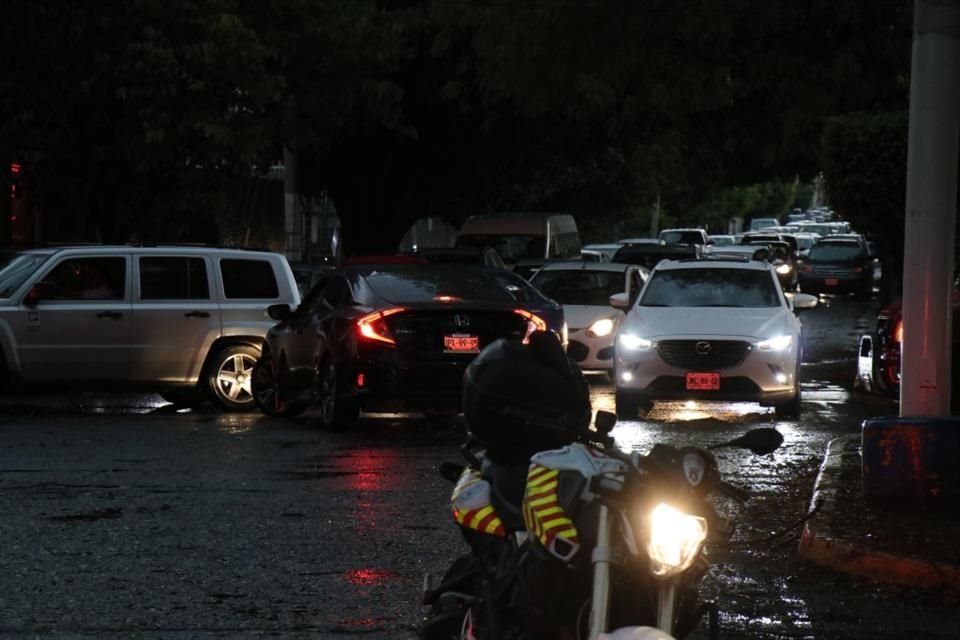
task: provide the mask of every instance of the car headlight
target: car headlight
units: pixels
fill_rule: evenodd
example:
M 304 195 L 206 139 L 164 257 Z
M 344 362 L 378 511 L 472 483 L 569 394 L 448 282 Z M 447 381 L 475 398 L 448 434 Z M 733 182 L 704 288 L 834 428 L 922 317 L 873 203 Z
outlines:
M 650 349 L 652 345 L 652 341 L 629 333 L 623 333 L 618 336 L 619 345 L 628 350 L 646 350 Z
M 604 337 L 610 335 L 613 331 L 615 327 L 614 319 L 610 318 L 603 318 L 593 323 L 587 330 L 586 334 L 590 337 Z
M 783 275 L 789 274 L 792 270 L 792 266 L 786 263 L 782 263 L 776 267 L 776 273 Z
M 665 503 L 661 503 L 651 511 L 649 518 L 649 539 L 646 546 L 651 562 L 651 569 L 654 575 L 660 577 L 668 577 L 678 574 L 691 566 L 707 536 L 707 523 L 704 518 L 684 513 Z
M 787 349 L 792 345 L 793 337 L 789 335 L 781 335 L 757 343 L 757 348 L 764 351 L 783 351 Z

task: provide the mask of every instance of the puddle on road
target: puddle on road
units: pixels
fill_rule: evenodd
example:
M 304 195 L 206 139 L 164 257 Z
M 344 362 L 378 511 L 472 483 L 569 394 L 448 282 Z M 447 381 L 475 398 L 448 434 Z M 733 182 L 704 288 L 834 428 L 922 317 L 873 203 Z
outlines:
M 399 582 L 403 580 L 403 576 L 395 571 L 384 569 L 365 568 L 349 570 L 343 573 L 342 577 L 345 581 L 358 586 L 384 586 L 391 583 Z

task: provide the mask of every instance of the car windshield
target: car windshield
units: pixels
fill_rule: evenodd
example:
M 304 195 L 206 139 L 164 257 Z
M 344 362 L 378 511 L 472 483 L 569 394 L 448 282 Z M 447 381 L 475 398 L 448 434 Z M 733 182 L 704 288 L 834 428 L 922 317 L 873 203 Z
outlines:
M 531 280 L 531 284 L 548 297 L 563 305 L 609 306 L 609 296 L 618 293 L 623 293 L 625 289 L 625 280 L 623 272 L 579 270 L 542 270 Z
M 832 262 L 839 261 L 855 261 L 864 257 L 864 251 L 860 246 L 854 243 L 826 243 L 814 245 L 809 252 L 808 261 L 815 261 Z
M 505 262 L 512 263 L 522 259 L 530 259 L 543 258 L 545 254 L 545 237 L 541 235 L 476 234 L 475 234 L 458 236 L 455 244 L 456 248 L 477 247 L 483 247 L 488 246 L 494 248 Z
M 49 258 L 49 254 L 20 254 L 9 261 L 0 268 L 0 298 L 8 298 Z
M 749 269 L 721 268 L 672 269 L 654 272 L 637 305 L 641 306 L 672 307 L 776 307 L 782 305 L 770 275 L 765 271 Z

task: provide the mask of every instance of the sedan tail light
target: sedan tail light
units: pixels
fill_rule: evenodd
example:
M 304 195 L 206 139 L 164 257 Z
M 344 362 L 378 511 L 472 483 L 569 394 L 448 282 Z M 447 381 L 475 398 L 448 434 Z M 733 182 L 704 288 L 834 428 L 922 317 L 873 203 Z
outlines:
M 371 313 L 362 317 L 357 320 L 357 330 L 358 336 L 365 339 L 384 343 L 396 346 L 396 342 L 391 333 L 385 321 L 386 317 L 405 311 L 405 309 L 400 307 L 394 307 Z
M 529 343 L 529 336 L 535 331 L 547 331 L 547 324 L 542 318 L 524 309 L 515 309 L 513 312 L 527 319 L 527 329 L 523 341 L 524 344 Z

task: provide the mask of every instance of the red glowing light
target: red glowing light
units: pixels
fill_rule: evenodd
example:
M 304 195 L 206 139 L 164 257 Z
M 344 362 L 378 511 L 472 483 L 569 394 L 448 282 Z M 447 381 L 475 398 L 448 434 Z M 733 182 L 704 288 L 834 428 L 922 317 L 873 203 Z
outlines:
M 10 170 L 12 174 L 19 174 L 21 171 L 21 166 L 19 163 L 13 162 L 10 166 Z
M 365 383 L 365 374 L 360 372 L 357 376 L 356 383 L 357 387 L 361 387 L 360 388 L 364 387 Z
M 372 340 L 381 342 L 392 345 L 396 345 L 396 342 L 390 334 L 389 329 L 384 321 L 385 317 L 404 311 L 404 308 L 397 307 L 386 309 L 366 315 L 357 320 L 357 329 L 360 336 Z
M 543 319 L 528 311 L 523 309 L 515 309 L 513 312 L 527 319 L 527 330 L 523 340 L 524 345 L 525 344 L 529 343 L 529 336 L 535 331 L 547 331 L 547 324 Z
M 438 295 L 433 298 L 434 301 L 447 303 L 460 301 L 461 299 L 460 297 L 448 295 Z

